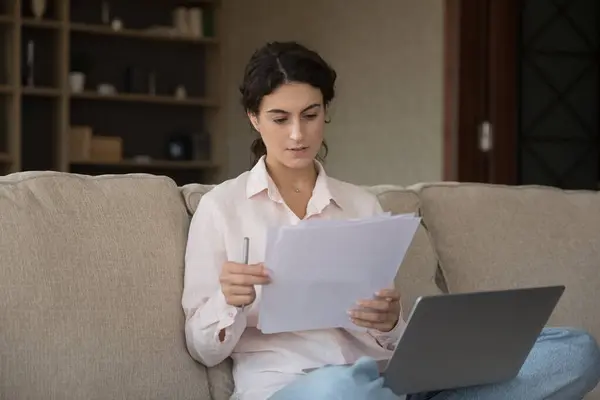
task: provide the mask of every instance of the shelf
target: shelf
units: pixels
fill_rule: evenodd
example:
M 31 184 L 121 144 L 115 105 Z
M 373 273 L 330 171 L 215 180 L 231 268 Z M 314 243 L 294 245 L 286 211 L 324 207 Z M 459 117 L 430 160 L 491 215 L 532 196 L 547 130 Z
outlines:
M 59 21 L 47 19 L 24 18 L 22 21 L 22 25 L 25 27 L 39 28 L 46 29 L 60 29 L 63 24 Z
M 62 92 L 58 89 L 54 88 L 40 87 L 23 87 L 21 90 L 23 95 L 29 96 L 52 97 L 59 97 Z
M 12 16 L 6 15 L 0 15 L 0 23 L 7 24 L 14 23 L 15 21 L 15 20 Z
M 102 25 L 98 25 L 77 23 L 73 23 L 69 25 L 72 32 L 87 33 L 85 34 L 112 36 L 128 38 L 165 41 L 205 44 L 216 44 L 218 41 L 214 38 L 200 38 L 180 36 L 159 33 L 146 30 L 125 29 L 115 30 L 109 27 Z
M 12 158 L 9 153 L 0 152 L 0 163 L 8 163 L 12 162 Z
M 13 88 L 11 86 L 7 85 L 0 85 L 0 94 L 9 94 L 13 92 Z
M 104 101 L 129 102 L 147 103 L 156 104 L 189 106 L 212 107 L 218 106 L 215 102 L 207 99 L 197 98 L 192 98 L 178 99 L 172 96 L 137 94 L 132 94 L 124 93 L 112 95 L 102 95 L 95 92 L 85 92 L 83 93 L 75 93 L 71 94 L 71 99 L 80 99 Z
M 140 161 L 132 159 L 126 159 L 118 162 L 82 161 L 72 161 L 70 165 L 81 166 L 112 167 L 158 169 L 176 169 L 183 170 L 206 169 L 217 168 L 212 162 L 206 161 L 178 161 L 162 160 Z

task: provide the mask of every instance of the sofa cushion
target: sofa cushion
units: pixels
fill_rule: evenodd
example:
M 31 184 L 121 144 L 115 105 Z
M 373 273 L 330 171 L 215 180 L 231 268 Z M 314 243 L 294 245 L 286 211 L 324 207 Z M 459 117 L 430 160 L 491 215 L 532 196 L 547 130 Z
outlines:
M 424 221 L 432 237 L 450 292 L 457 292 L 561 284 L 566 285 L 566 290 L 549 323 L 553 325 L 565 325 L 586 329 L 600 339 L 600 320 L 598 310 L 600 297 L 600 194 L 593 192 L 571 192 L 545 187 L 510 187 L 480 184 L 448 184 L 422 185 L 418 190 L 421 199 Z
M 440 276 L 437 272 L 437 258 L 425 229 L 421 224 L 418 228 L 414 238 L 403 262 L 399 269 L 396 279 L 396 284 L 401 293 L 405 317 L 407 317 L 414 303 L 419 296 L 441 294 L 440 286 L 444 287 L 444 283 L 439 281 Z M 420 213 L 420 202 L 418 197 L 414 192 L 397 186 L 381 185 L 367 188 L 377 196 L 383 209 L 393 214 Z M 438 277 L 438 283 L 435 282 Z
M 156 399 L 210 399 L 205 367 L 193 361 L 186 350 L 184 335 L 184 317 L 181 306 L 183 259 L 189 219 L 178 188 L 170 179 L 143 175 L 92 177 L 48 172 L 14 174 L 0 180 L 0 337 L 0 399 L 95 399 L 99 398 Z

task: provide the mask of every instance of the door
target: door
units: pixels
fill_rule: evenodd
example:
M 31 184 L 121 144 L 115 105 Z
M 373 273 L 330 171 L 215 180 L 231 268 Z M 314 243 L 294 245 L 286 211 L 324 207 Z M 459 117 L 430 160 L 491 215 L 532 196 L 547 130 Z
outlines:
M 600 36 L 600 2 L 592 0 L 446 0 L 445 135 L 445 179 L 452 180 L 506 184 L 538 184 L 570 189 L 597 189 L 599 180 L 598 109 L 600 94 L 598 44 Z
M 445 21 L 445 111 L 444 119 L 445 165 L 445 179 L 467 182 L 479 182 L 515 184 L 517 180 L 517 160 L 515 150 L 517 143 L 517 54 L 516 46 L 518 30 L 518 0 L 446 0 Z

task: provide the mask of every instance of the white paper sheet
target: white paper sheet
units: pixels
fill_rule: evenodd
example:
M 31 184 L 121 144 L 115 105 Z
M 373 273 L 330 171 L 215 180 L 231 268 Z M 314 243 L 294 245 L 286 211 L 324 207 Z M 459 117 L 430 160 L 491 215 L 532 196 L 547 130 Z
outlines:
M 265 265 L 271 272 L 272 283 L 262 287 L 258 327 L 264 333 L 272 333 L 333 328 L 363 329 L 353 324 L 346 312 L 355 306 L 358 300 L 372 298 L 377 291 L 391 287 L 420 222 L 420 218 L 410 214 L 392 216 L 388 214 L 365 219 L 336 221 L 308 221 L 295 226 L 286 226 L 268 231 Z

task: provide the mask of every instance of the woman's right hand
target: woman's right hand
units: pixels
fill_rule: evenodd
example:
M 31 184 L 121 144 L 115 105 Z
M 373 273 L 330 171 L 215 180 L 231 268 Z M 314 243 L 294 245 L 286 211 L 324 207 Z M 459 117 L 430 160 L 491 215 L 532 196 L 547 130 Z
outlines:
M 238 307 L 246 306 L 254 302 L 256 295 L 254 285 L 261 285 L 269 283 L 270 279 L 266 269 L 263 264 L 256 264 L 248 265 L 231 262 L 227 262 L 223 265 L 220 277 L 221 289 L 226 300 L 227 304 Z

